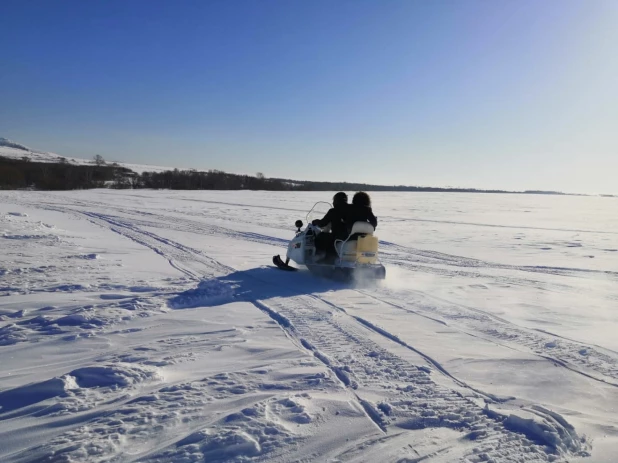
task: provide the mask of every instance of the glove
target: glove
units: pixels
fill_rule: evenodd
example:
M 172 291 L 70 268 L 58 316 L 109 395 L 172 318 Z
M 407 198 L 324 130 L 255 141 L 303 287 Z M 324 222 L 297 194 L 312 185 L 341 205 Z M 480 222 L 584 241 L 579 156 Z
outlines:
M 312 225 L 316 226 L 320 226 L 319 225 L 320 220 L 318 219 L 316 219 L 312 221 Z

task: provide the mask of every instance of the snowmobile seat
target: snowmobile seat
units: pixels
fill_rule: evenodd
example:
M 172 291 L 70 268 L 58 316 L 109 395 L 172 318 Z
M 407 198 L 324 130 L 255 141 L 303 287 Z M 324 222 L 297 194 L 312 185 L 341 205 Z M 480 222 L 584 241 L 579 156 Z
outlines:
M 335 248 L 340 259 L 344 261 L 362 261 L 366 263 L 374 263 L 377 252 L 377 238 L 373 238 L 374 228 L 371 224 L 366 222 L 355 222 L 352 227 L 350 234 L 346 240 L 335 240 Z M 371 240 L 367 240 L 367 235 L 371 235 Z M 370 258 L 366 259 L 368 255 Z
M 363 222 L 359 221 L 354 223 L 351 230 L 350 235 L 351 236 L 358 234 L 367 234 L 372 235 L 375 231 L 374 227 L 369 223 L 367 222 Z

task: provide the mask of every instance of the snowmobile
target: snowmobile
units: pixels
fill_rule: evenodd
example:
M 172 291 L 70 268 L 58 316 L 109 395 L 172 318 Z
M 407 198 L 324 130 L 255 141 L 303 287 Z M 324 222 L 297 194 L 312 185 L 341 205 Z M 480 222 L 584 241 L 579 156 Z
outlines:
M 299 269 L 288 264 L 290 261 L 306 266 L 308 270 L 317 275 L 338 280 L 347 281 L 362 279 L 375 280 L 384 279 L 386 275 L 385 267 L 378 261 L 378 239 L 374 234 L 374 229 L 371 224 L 364 222 L 357 222 L 353 224 L 350 234 L 345 240 L 335 240 L 336 256 L 325 256 L 318 253 L 315 247 L 315 239 L 318 234 L 328 232 L 328 227 L 322 229 L 311 222 L 309 218 L 319 204 L 331 205 L 322 201 L 314 205 L 307 215 L 307 226 L 303 229 L 303 221 L 297 220 L 295 224 L 297 228 L 295 237 L 289 242 L 285 263 L 279 255 L 273 256 L 273 262 L 279 269 L 287 271 L 295 271 Z

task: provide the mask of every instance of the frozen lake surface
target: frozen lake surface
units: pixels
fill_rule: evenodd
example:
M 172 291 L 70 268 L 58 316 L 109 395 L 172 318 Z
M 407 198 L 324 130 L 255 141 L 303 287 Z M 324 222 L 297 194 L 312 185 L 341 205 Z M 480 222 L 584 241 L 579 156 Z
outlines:
M 516 195 L 416 193 L 372 193 L 387 280 L 377 284 L 346 285 L 317 278 L 305 271 L 287 274 L 270 265 L 273 254 L 284 254 L 295 220 L 302 219 L 316 201 L 331 200 L 328 193 L 94 190 L 65 192 L 0 192 L 0 461 L 5 462 L 400 462 L 615 462 L 618 445 L 618 198 Z

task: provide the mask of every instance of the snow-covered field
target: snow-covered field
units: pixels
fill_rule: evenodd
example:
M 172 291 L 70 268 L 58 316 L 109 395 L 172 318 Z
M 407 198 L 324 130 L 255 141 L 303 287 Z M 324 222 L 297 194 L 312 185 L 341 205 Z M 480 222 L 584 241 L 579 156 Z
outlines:
M 376 193 L 373 197 L 387 279 L 377 285 L 346 285 L 319 279 L 306 272 L 284 273 L 269 265 L 273 254 L 284 253 L 296 219 L 303 219 L 314 202 L 333 196 L 325 193 L 120 191 L 98 190 L 65 192 L 0 192 L 0 462 L 309 462 L 492 462 L 616 462 L 618 447 L 618 198 L 503 195 Z

